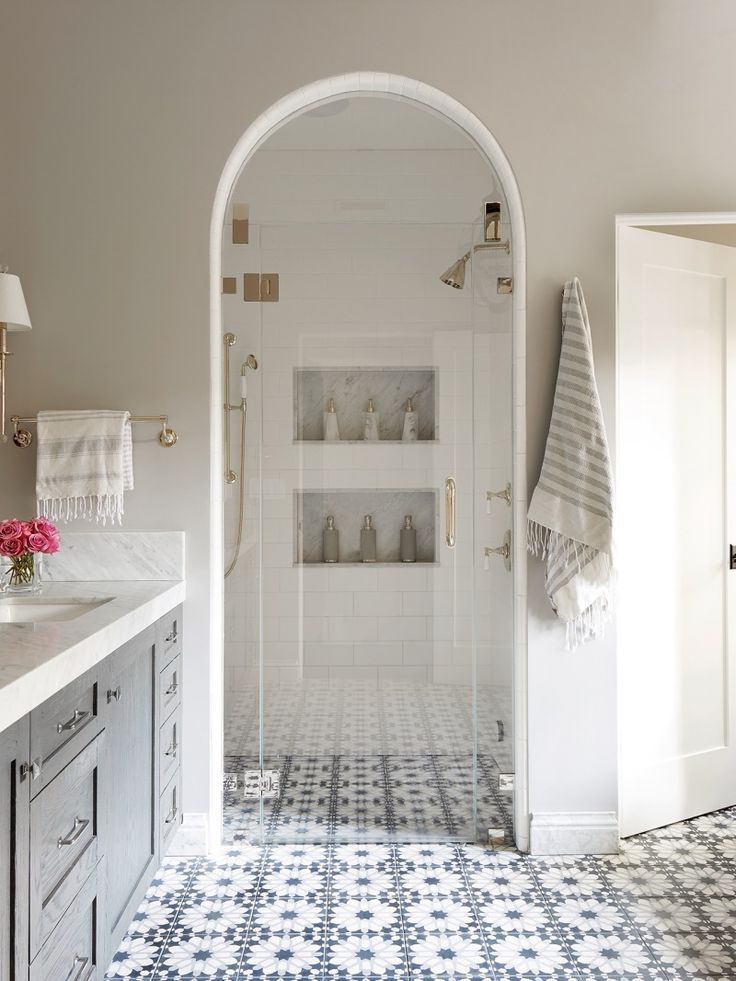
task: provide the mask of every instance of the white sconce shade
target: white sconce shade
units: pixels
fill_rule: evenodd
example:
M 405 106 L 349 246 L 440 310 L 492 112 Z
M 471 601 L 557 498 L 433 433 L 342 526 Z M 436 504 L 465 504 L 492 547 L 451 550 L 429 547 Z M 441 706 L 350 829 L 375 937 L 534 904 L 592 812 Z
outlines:
M 0 323 L 6 324 L 8 331 L 25 331 L 31 329 L 31 323 L 19 277 L 7 272 L 0 272 Z

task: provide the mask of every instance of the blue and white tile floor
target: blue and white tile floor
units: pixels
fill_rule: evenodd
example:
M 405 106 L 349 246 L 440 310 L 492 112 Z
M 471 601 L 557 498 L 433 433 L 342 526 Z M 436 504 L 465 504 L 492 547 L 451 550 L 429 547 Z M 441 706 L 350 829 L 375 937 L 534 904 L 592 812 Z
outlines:
M 109 979 L 381 979 L 387 981 L 442 978 L 455 979 L 683 979 L 736 979 L 736 808 L 627 840 L 620 855 L 599 858 L 541 859 L 469 845 L 408 844 L 242 845 L 216 859 L 168 860 L 157 876 L 109 970 Z

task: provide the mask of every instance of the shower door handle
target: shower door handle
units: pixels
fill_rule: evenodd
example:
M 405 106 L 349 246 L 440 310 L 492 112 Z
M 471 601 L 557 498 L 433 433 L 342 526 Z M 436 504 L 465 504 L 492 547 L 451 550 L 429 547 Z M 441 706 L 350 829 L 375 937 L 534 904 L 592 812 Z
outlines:
M 454 478 L 448 477 L 445 482 L 446 523 L 446 543 L 448 547 L 454 548 L 456 539 L 456 512 L 455 507 L 456 485 Z

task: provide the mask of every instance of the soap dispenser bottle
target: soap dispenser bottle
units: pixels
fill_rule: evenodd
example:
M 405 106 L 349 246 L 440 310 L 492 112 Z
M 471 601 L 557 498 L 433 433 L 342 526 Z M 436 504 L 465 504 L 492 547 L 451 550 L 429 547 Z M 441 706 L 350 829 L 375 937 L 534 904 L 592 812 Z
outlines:
M 377 553 L 376 546 L 376 531 L 373 526 L 371 514 L 364 517 L 364 526 L 361 528 L 360 541 L 361 561 L 365 563 L 371 563 L 376 562 L 376 557 Z
M 367 410 L 364 414 L 364 430 L 363 437 L 365 441 L 379 441 L 379 414 L 375 412 L 373 400 L 369 398 L 368 403 Z
M 328 406 L 324 416 L 324 424 L 323 437 L 325 441 L 340 441 L 338 421 L 335 406 L 335 400 L 331 397 L 328 402 Z
M 402 441 L 418 441 L 418 424 L 419 426 L 418 414 L 414 408 L 413 403 L 410 397 L 406 404 L 403 427 Z
M 326 526 L 323 532 L 323 561 L 326 563 L 337 563 L 339 559 L 339 532 L 335 527 L 334 516 L 330 515 L 326 517 Z
M 404 519 L 404 525 L 400 533 L 400 558 L 403 563 L 411 563 L 416 562 L 416 530 L 413 526 L 412 521 L 412 515 L 406 515 Z

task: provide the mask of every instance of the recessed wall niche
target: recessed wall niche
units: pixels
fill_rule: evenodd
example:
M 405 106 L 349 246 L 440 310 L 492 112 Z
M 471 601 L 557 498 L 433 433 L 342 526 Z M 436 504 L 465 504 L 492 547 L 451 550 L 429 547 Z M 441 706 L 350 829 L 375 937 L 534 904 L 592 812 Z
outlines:
M 409 566 L 434 563 L 436 558 L 439 497 L 436 489 L 386 490 L 336 490 L 295 491 L 296 565 L 323 564 L 322 536 L 327 516 L 332 515 L 339 533 L 339 563 L 362 563 L 360 552 L 360 531 L 365 515 L 371 514 L 376 531 L 377 564 L 393 564 Z M 417 563 L 400 563 L 400 532 L 404 522 L 404 516 L 411 513 L 417 536 Z
M 299 441 L 323 441 L 323 414 L 330 398 L 334 398 L 340 433 L 340 442 L 363 442 L 364 415 L 370 398 L 379 417 L 379 436 L 381 441 L 402 441 L 405 404 L 410 397 L 419 418 L 419 441 L 436 441 L 439 436 L 437 429 L 437 369 L 432 367 L 406 368 L 393 366 L 365 368 L 296 368 L 294 372 L 294 440 Z

